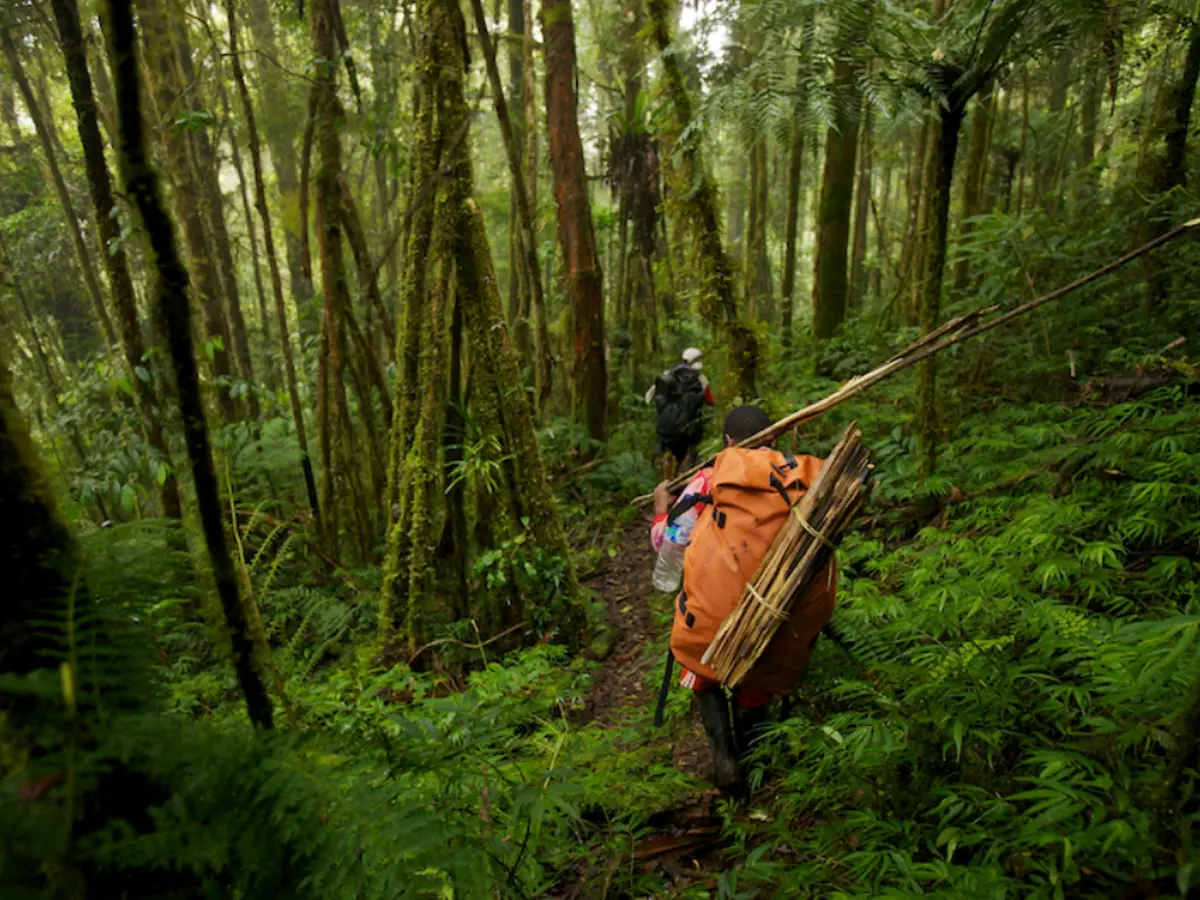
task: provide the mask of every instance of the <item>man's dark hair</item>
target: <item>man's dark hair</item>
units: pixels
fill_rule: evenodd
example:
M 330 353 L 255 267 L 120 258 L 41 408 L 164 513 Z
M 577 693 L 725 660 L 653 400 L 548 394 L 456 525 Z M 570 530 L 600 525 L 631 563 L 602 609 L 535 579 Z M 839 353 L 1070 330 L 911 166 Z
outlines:
M 746 439 L 772 425 L 770 417 L 759 407 L 750 405 L 735 407 L 725 418 L 723 428 L 724 433 L 738 442 Z

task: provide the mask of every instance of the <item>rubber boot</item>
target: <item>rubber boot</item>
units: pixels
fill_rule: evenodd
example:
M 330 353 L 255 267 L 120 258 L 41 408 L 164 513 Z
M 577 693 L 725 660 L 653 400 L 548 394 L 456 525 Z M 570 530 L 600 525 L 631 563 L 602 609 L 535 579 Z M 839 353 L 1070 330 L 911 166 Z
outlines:
M 733 708 L 733 724 L 736 743 L 740 760 L 744 760 L 755 742 L 760 739 L 762 728 L 766 721 L 769 709 L 767 705 L 750 708 L 746 708 L 739 706 L 735 702 Z
M 713 761 L 713 781 L 716 787 L 728 793 L 737 793 L 741 786 L 741 774 L 737 756 L 737 749 L 727 700 L 722 690 L 709 690 L 695 694 L 701 718 L 709 739 Z

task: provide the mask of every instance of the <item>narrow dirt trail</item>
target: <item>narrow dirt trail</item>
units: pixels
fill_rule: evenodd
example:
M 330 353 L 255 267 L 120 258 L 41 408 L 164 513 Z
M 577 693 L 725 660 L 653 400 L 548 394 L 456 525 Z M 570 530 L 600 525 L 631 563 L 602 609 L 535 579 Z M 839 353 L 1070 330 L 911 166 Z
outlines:
M 650 579 L 656 557 L 648 539 L 649 522 L 638 519 L 625 533 L 619 553 L 589 585 L 600 593 L 604 601 L 610 626 L 618 633 L 611 652 L 602 664 L 589 700 L 589 719 L 601 727 L 635 724 L 645 729 L 648 743 L 672 745 L 672 754 L 677 767 L 698 778 L 704 778 L 710 760 L 706 739 L 698 719 L 685 735 L 672 735 L 667 728 L 654 729 L 652 720 L 660 683 L 650 675 L 662 658 L 647 645 L 665 636 L 656 616 L 669 601 L 651 587 Z M 679 676 L 675 667 L 673 681 Z
M 649 746 L 669 747 L 675 766 L 698 780 L 700 787 L 673 807 L 651 815 L 646 831 L 632 849 L 633 863 L 640 871 L 662 875 L 664 891 L 653 896 L 669 896 L 689 885 L 715 883 L 715 874 L 723 868 L 719 852 L 725 844 L 716 805 L 720 795 L 706 783 L 706 774 L 711 761 L 707 740 L 698 717 L 692 715 L 684 727 L 654 729 L 653 718 L 660 682 L 655 675 L 667 626 L 658 617 L 669 608 L 670 599 L 655 591 L 649 581 L 656 557 L 648 539 L 649 520 L 637 519 L 624 533 L 618 554 L 587 583 L 601 595 L 606 607 L 608 622 L 617 634 L 610 653 L 600 666 L 583 720 L 591 728 L 636 728 Z M 569 874 L 549 896 L 573 900 L 585 898 L 627 896 L 611 888 L 609 874 L 595 868 Z M 674 668 L 672 690 L 678 691 L 678 667 Z M 629 864 L 627 855 L 620 863 Z

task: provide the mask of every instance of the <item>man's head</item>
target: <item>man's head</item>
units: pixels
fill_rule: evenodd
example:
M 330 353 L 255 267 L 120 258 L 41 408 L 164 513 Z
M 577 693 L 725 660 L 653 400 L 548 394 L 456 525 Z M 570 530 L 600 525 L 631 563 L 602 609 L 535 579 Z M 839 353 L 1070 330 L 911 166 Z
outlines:
M 702 354 L 700 350 L 694 347 L 689 347 L 681 354 L 683 362 L 687 364 L 696 371 L 700 371 L 703 366 L 701 359 Z
M 723 429 L 727 446 L 733 446 L 770 426 L 771 421 L 767 414 L 759 407 L 750 405 L 735 407 L 725 418 Z

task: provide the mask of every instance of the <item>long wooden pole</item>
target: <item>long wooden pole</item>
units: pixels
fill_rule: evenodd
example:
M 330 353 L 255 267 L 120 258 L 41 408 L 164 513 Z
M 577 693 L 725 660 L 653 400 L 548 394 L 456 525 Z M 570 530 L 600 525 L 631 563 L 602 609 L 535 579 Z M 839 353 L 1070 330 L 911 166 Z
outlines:
M 826 397 L 789 415 L 739 443 L 737 447 L 750 448 L 762 446 L 803 423 L 820 415 L 900 371 L 953 345 L 991 330 L 1050 302 L 1054 301 L 1118 270 L 1137 259 L 1199 227 L 1200 217 L 1184 223 L 1104 266 L 1064 286 L 986 321 L 980 321 L 999 307 L 993 306 L 977 310 L 950 321 L 908 347 L 876 369 L 850 380 Z M 712 464 L 711 458 L 675 478 L 668 487 L 674 493 L 680 492 L 701 469 Z M 631 504 L 639 507 L 653 499 L 653 494 L 638 496 Z

